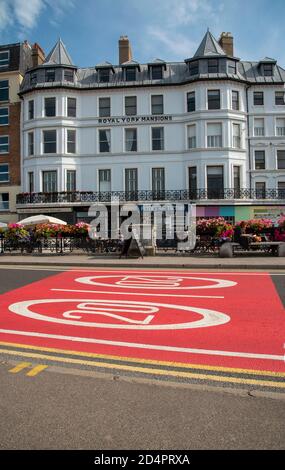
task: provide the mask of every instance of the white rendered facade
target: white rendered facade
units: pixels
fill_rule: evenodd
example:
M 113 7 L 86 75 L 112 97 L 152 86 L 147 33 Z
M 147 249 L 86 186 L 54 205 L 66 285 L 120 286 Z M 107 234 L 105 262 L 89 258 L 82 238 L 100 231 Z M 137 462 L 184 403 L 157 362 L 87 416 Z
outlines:
M 284 92 L 285 73 L 276 80 L 255 83 L 237 76 L 216 74 L 198 77 L 194 80 L 179 83 L 162 81 L 124 83 L 120 81 L 112 86 L 102 84 L 93 87 L 75 86 L 58 79 L 48 83 L 31 88 L 24 83 L 22 114 L 22 180 L 24 193 L 69 192 L 106 192 L 151 191 L 190 191 L 188 198 L 204 204 L 245 204 L 260 203 L 260 199 L 271 199 L 263 191 L 274 190 L 274 204 L 284 204 L 285 180 L 284 152 L 285 148 L 285 104 L 275 104 Z M 126 114 L 126 102 L 129 97 L 136 97 L 136 108 L 131 116 Z M 46 116 L 46 98 L 54 98 L 55 116 Z M 209 109 L 211 91 L 219 92 L 218 109 Z M 263 92 L 263 105 L 254 104 L 254 92 Z M 209 192 L 209 184 L 220 186 L 221 193 Z M 23 214 L 29 204 L 20 200 L 18 206 Z M 241 190 L 255 190 L 260 191 L 249 197 Z M 189 104 L 189 97 L 195 95 L 195 111 Z M 72 101 L 74 116 L 69 116 L 68 105 Z M 177 64 L 167 64 L 169 75 L 175 68 Z M 54 145 L 44 145 L 48 134 Z M 57 74 L 67 66 L 54 66 Z M 73 206 L 84 205 L 79 197 Z M 57 198 L 57 207 L 67 206 L 64 199 L 62 205 Z M 218 179 L 211 180 L 211 173 L 219 175 Z M 88 78 L 97 72 L 88 70 Z M 44 131 L 55 130 L 52 136 Z M 157 187 L 156 174 L 161 180 Z M 107 104 L 108 111 L 100 109 Z M 152 131 L 163 127 L 163 131 Z M 160 103 L 157 108 L 151 104 Z M 54 179 L 50 184 L 49 177 Z M 84 77 L 84 69 L 80 73 Z M 33 113 L 29 113 L 32 105 Z M 34 198 L 33 205 L 38 202 Z

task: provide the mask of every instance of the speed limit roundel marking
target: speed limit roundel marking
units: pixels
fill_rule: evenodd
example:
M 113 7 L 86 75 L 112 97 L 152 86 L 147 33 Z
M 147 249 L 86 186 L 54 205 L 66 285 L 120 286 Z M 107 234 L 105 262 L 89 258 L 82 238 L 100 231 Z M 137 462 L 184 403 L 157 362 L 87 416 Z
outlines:
M 159 290 L 163 289 L 172 290 L 182 290 L 227 288 L 235 286 L 237 283 L 234 281 L 222 279 L 209 278 L 193 276 L 165 276 L 149 275 L 145 276 L 141 275 L 129 275 L 125 276 L 119 275 L 102 275 L 98 276 L 88 276 L 76 278 L 75 281 L 82 284 L 94 286 L 130 289 L 146 289 Z M 192 280 L 197 281 L 208 281 L 211 283 L 204 285 L 180 285 Z M 109 278 L 110 279 L 115 282 L 103 282 Z
M 54 323 L 92 328 L 124 329 L 135 330 L 175 330 L 207 327 L 221 325 L 230 321 L 230 317 L 224 313 L 213 310 L 188 306 L 168 304 L 153 302 L 122 301 L 102 299 L 84 299 L 43 299 L 23 301 L 12 304 L 8 307 L 10 311 L 17 314 L 31 319 Z M 180 312 L 195 313 L 201 315 L 202 319 L 180 323 L 155 324 L 151 324 L 151 322 L 159 312 L 163 314 L 163 310 L 168 309 L 174 313 Z M 31 308 L 38 305 L 63 304 L 67 304 L 66 309 L 62 312 L 61 317 L 47 315 L 33 311 Z M 93 315 L 109 317 L 125 322 L 123 323 L 109 323 L 85 321 L 80 321 L 83 315 Z M 144 320 L 136 320 L 125 315 L 117 315 L 117 313 L 126 311 L 133 314 L 136 313 L 145 314 Z M 71 310 L 67 305 L 72 303 L 77 305 Z

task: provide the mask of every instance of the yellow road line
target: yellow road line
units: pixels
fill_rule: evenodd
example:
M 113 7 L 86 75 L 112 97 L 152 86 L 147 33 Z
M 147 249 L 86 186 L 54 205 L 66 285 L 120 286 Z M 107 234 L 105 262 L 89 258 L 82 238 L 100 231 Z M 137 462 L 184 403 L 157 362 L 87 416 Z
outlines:
M 27 362 L 22 362 L 18 364 L 18 365 L 8 371 L 11 373 L 14 373 L 15 374 L 23 370 L 24 369 L 28 368 L 32 366 L 32 364 Z
M 284 377 L 285 379 L 285 373 L 281 372 L 262 370 L 234 368 L 207 365 L 175 362 L 161 361 L 146 359 L 107 355 L 93 353 L 68 350 L 63 350 L 54 348 L 38 347 L 30 345 L 25 345 L 16 343 L 0 342 L 0 346 L 13 346 L 24 349 L 30 349 L 30 350 L 72 355 L 80 357 L 88 357 L 97 359 L 114 360 L 124 362 L 164 366 L 188 369 L 193 369 L 206 370 L 220 372 L 226 372 L 238 374 L 257 375 L 263 376 Z
M 29 357 L 46 360 L 50 360 L 70 364 L 77 364 L 109 369 L 122 370 L 133 372 L 137 372 L 152 375 L 169 376 L 179 378 L 185 378 L 203 380 L 207 380 L 219 382 L 254 385 L 265 386 L 270 387 L 285 388 L 285 382 L 278 382 L 232 377 L 218 376 L 214 375 L 165 370 L 150 368 L 137 367 L 107 363 L 68 358 L 45 355 L 7 350 L 0 350 L 0 354 L 2 352 L 6 354 L 15 355 L 20 355 L 24 357 Z
M 37 375 L 48 367 L 47 365 L 43 365 L 39 364 L 41 365 L 36 366 L 29 371 L 26 375 L 26 376 L 31 377 L 33 377 Z

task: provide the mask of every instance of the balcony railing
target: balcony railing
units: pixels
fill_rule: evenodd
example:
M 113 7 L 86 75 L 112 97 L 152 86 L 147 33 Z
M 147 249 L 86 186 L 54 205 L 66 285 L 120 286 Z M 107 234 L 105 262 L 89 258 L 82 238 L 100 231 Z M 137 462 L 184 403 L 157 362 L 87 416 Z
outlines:
M 224 200 L 236 200 L 246 199 L 257 200 L 261 199 L 270 200 L 285 200 L 285 189 L 268 189 L 264 190 L 246 189 L 234 189 L 219 189 L 215 190 L 199 189 L 194 191 L 184 190 L 172 190 L 158 191 L 144 190 L 127 192 L 123 191 L 97 192 L 76 191 L 72 192 L 29 193 L 22 193 L 17 195 L 17 205 L 40 204 L 75 204 L 77 203 L 86 204 L 98 202 L 110 202 L 115 199 L 120 202 L 133 201 L 131 202 L 158 201 L 197 201 L 213 199 Z

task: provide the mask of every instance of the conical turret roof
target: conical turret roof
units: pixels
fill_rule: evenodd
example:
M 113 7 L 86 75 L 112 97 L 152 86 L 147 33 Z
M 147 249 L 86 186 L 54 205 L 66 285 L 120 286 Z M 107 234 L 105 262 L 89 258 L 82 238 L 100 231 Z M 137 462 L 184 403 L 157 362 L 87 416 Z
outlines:
M 198 48 L 195 54 L 194 53 L 194 57 L 203 57 L 205 56 L 208 57 L 221 55 L 224 56 L 227 54 L 225 52 L 209 30 L 208 29 Z
M 74 65 L 68 53 L 64 44 L 61 39 L 60 37 L 59 39 L 53 48 L 47 56 L 45 60 L 44 65 L 68 65 L 72 66 Z

